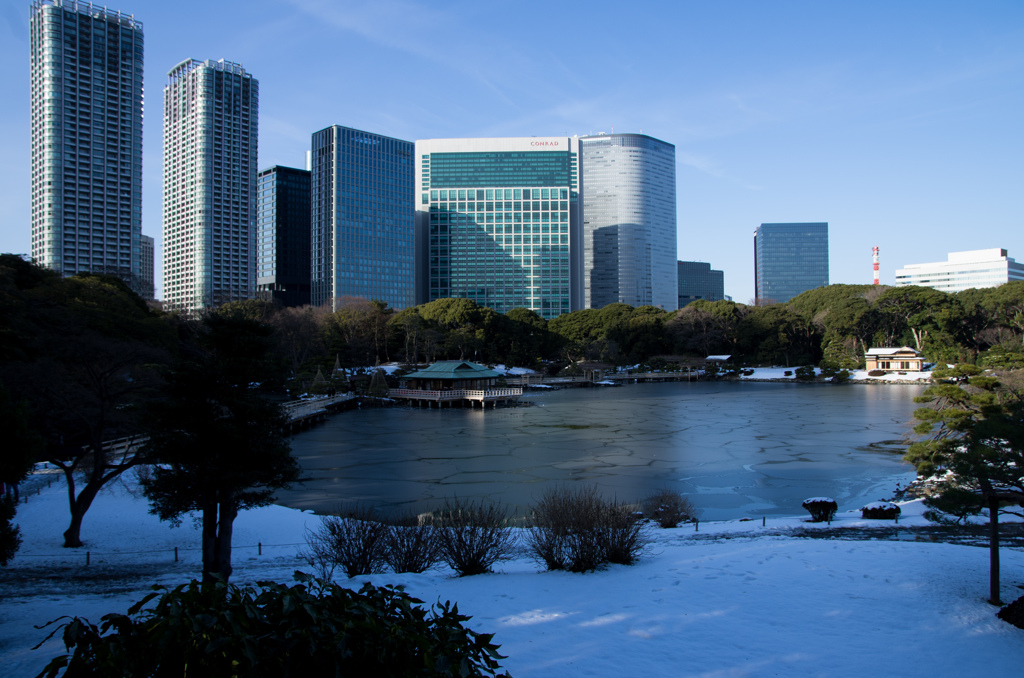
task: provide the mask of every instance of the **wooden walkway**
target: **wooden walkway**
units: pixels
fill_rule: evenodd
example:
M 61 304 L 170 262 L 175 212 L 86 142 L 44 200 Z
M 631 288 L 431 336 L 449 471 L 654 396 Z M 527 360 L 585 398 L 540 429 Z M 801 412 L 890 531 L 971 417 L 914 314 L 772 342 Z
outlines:
M 389 389 L 388 397 L 399 400 L 405 400 L 421 406 L 433 407 L 435 403 L 438 408 L 445 406 L 452 407 L 458 404 L 463 407 L 467 404 L 474 408 L 478 402 L 481 408 L 485 408 L 489 402 L 494 408 L 499 403 L 507 403 L 515 400 L 522 396 L 523 388 L 494 388 L 496 389 L 478 390 L 455 389 L 451 390 L 392 389 Z

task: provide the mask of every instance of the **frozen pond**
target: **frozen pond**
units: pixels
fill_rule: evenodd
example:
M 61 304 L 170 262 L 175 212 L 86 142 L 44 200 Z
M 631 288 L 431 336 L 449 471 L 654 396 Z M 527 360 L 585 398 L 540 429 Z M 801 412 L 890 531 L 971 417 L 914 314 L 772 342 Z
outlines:
M 357 501 L 387 509 L 432 510 L 447 497 L 485 497 L 516 506 L 521 513 L 547 488 L 574 483 L 596 483 L 605 494 L 625 500 L 637 500 L 663 486 L 683 491 L 702 511 L 704 521 L 803 513 L 801 500 L 813 496 L 832 496 L 844 511 L 888 496 L 915 477 L 911 467 L 901 461 L 901 439 L 908 434 L 919 386 L 704 382 L 630 385 L 619 388 L 572 389 L 528 394 L 534 406 L 488 410 L 384 408 L 345 412 L 292 439 L 293 453 L 304 469 L 304 483 L 278 495 L 279 504 L 327 513 L 344 503 Z

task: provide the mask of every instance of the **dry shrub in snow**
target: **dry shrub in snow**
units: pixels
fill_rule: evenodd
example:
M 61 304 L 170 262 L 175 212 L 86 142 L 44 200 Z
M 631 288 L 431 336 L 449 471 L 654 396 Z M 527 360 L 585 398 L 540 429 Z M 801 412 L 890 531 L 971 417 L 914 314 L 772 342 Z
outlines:
M 440 560 L 440 543 L 432 519 L 421 520 L 416 514 L 408 513 L 392 521 L 388 528 L 386 538 L 385 559 L 390 568 L 397 573 L 409 572 L 420 573 L 428 569 Z
M 639 558 L 650 539 L 641 516 L 636 513 L 634 506 L 605 500 L 593 485 L 574 488 L 561 488 L 547 491 L 533 508 L 530 528 L 527 533 L 527 546 L 535 560 L 551 570 L 567 570 L 573 572 L 591 571 L 607 563 L 633 564 Z
M 350 578 L 359 575 L 380 573 L 384 571 L 387 527 L 371 509 L 356 505 L 335 515 L 322 516 L 320 526 L 314 530 L 307 530 L 307 548 L 304 555 L 307 561 L 326 579 L 335 566 L 340 566 Z
M 838 509 L 838 506 L 834 499 L 823 497 L 808 498 L 802 503 L 802 507 L 806 509 L 811 515 L 811 522 L 822 522 L 831 521 L 834 517 Z
M 699 514 L 696 508 L 687 498 L 677 491 L 668 489 L 662 489 L 650 495 L 644 502 L 643 507 L 644 515 L 658 523 L 661 528 L 673 528 L 683 522 L 691 522 L 697 518 Z
M 530 528 L 527 532 L 527 546 L 536 561 L 543 564 L 550 570 L 566 570 L 574 572 L 582 572 L 595 569 L 605 561 L 604 551 L 599 530 L 605 508 L 605 502 L 594 486 L 583 486 L 576 488 L 565 487 L 547 490 L 533 509 Z
M 464 576 L 487 573 L 496 562 L 510 559 L 515 553 L 516 537 L 509 523 L 507 510 L 499 505 L 483 501 L 473 502 L 456 498 L 450 501 L 446 500 L 443 508 L 435 517 L 441 557 L 459 576 Z
M 874 502 L 861 508 L 862 518 L 867 519 L 876 519 L 895 520 L 901 513 L 900 507 L 894 503 L 890 502 Z
M 625 504 L 613 500 L 606 506 L 602 541 L 605 551 L 605 558 L 609 563 L 631 565 L 637 562 L 651 540 L 646 528 L 647 523 L 642 519 L 642 514 L 637 511 L 635 505 Z

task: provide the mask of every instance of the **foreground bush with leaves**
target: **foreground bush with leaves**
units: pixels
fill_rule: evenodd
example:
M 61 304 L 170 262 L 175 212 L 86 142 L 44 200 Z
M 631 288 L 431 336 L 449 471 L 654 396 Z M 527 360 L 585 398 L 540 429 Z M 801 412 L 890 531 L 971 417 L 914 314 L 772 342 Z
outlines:
M 194 581 L 169 591 L 151 593 L 129 609 L 128 614 L 107 614 L 98 626 L 78 617 L 62 623 L 64 642 L 70 653 L 53 659 L 39 676 L 54 677 L 66 668 L 64 676 L 220 676 L 263 677 L 340 675 L 433 676 L 494 676 L 502 658 L 490 634 L 477 633 L 462 625 L 470 618 L 459 613 L 456 605 L 436 603 L 428 610 L 421 607 L 422 602 L 393 587 L 376 588 L 367 583 L 358 592 L 296 572 L 297 584 L 290 586 L 264 581 L 255 588 Z

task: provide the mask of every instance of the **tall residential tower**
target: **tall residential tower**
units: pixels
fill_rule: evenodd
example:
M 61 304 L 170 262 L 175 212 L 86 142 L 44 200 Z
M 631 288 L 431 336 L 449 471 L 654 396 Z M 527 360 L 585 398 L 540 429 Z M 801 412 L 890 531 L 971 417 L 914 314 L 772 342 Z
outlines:
M 163 284 L 165 309 L 192 313 L 232 301 L 253 298 L 255 289 L 255 203 L 257 155 L 258 81 L 240 65 L 231 62 L 187 59 L 170 70 L 164 92 L 163 197 Z
M 582 214 L 584 307 L 599 308 L 611 303 L 624 303 L 634 306 L 653 305 L 668 310 L 676 310 L 678 301 L 676 251 L 677 247 L 675 149 L 673 145 L 642 134 L 604 134 L 580 138 Z
M 757 303 L 784 303 L 804 292 L 829 284 L 828 222 L 808 223 L 762 223 L 755 231 L 754 247 L 755 271 L 755 299 Z
M 31 7 L 30 29 L 31 105 L 31 255 L 36 262 L 67 276 L 89 271 L 118 275 L 140 293 L 141 255 L 143 64 L 143 27 L 132 16 L 76 0 L 33 0 Z
M 335 125 L 314 133 L 312 137 L 311 184 L 312 233 L 311 291 L 313 305 L 330 304 L 336 311 L 341 298 L 352 297 L 383 301 L 393 308 L 402 309 L 415 305 L 415 240 L 412 203 L 413 143 L 376 134 Z
M 420 303 L 448 297 L 468 298 L 502 313 L 517 307 L 526 307 L 549 319 L 582 307 L 578 169 L 579 139 L 563 137 L 516 138 L 441 139 L 416 141 L 417 234 L 420 248 Z

